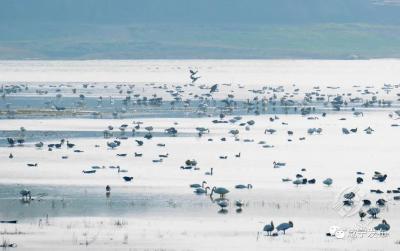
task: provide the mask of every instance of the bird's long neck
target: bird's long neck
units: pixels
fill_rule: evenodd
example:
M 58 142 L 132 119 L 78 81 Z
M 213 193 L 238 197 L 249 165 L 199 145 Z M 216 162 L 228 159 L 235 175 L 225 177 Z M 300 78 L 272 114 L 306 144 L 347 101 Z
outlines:
M 210 197 L 211 196 L 212 196 L 216 188 L 217 187 L 213 187 L 211 191 Z

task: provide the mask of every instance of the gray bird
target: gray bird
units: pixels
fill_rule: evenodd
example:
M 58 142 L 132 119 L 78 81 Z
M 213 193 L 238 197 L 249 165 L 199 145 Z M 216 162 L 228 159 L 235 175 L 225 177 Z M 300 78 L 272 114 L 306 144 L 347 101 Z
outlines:
M 211 187 L 201 188 L 203 187 L 199 187 L 195 189 L 194 192 L 194 193 L 199 195 L 202 194 L 206 194 L 207 196 L 207 192 L 210 188 Z
M 229 194 L 229 190 L 223 187 L 213 187 L 211 191 L 211 196 L 210 194 L 211 198 L 214 192 L 215 193 L 219 194 L 222 199 L 228 192 Z
M 22 196 L 22 200 L 29 200 L 30 202 L 31 198 L 32 200 L 31 193 L 29 190 L 25 189 L 24 189 L 20 191 L 20 195 Z
M 360 210 L 359 213 L 360 220 L 363 221 L 363 219 L 366 215 L 366 213 L 364 211 Z
M 137 142 L 138 146 L 142 146 L 143 145 L 143 141 L 139 140 L 134 140 Z
M 277 228 L 276 228 L 278 232 L 281 231 L 283 231 L 284 235 L 286 231 L 287 230 L 291 228 L 293 228 L 293 223 L 294 222 L 290 221 L 287 223 L 283 223 L 277 226 Z
M 374 229 L 380 231 L 385 232 L 390 230 L 390 225 L 385 221 L 387 220 L 382 220 L 382 223 L 381 223 L 374 227 Z
M 134 177 L 124 176 L 123 178 L 126 182 L 130 182 L 133 178 Z
M 193 188 L 201 188 L 199 187 L 204 188 L 204 185 L 208 183 L 205 181 L 203 181 L 201 185 L 199 184 L 191 184 L 190 187 Z
M 238 185 L 236 185 L 235 188 L 238 189 L 243 189 L 247 188 L 248 189 L 252 189 L 253 188 L 252 184 L 246 184 L 248 185 L 240 184 Z
M 377 214 L 381 213 L 380 212 L 380 209 L 375 207 L 368 209 L 367 213 L 370 215 L 371 215 L 372 218 L 376 218 Z
M 344 195 L 344 197 L 345 199 L 350 200 L 351 200 L 355 197 L 355 193 L 353 192 L 351 192 Z
M 323 183 L 324 184 L 328 186 L 332 185 L 333 181 L 331 178 L 328 178 L 324 180 Z
M 271 221 L 271 224 L 268 224 L 264 226 L 263 231 L 266 232 L 267 236 L 270 236 L 272 232 L 275 229 L 273 221 Z
M 210 89 L 210 93 L 216 92 L 218 87 L 218 84 L 213 85 Z

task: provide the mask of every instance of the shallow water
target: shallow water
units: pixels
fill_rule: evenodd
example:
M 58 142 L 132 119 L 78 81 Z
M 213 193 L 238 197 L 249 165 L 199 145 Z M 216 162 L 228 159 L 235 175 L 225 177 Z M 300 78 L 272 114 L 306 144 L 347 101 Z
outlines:
M 295 246 L 299 250 L 354 249 L 397 250 L 400 219 L 398 212 L 399 202 L 392 198 L 396 195 L 385 191 L 400 188 L 400 174 L 397 170 L 400 129 L 395 118 L 388 117 L 399 107 L 397 78 L 400 64 L 397 60 L 343 61 L 138 61 L 0 62 L 0 76 L 6 88 L 20 81 L 30 87 L 18 93 L 7 93 L 0 101 L 0 203 L 0 220 L 19 220 L 18 225 L 0 224 L 0 234 L 17 243 L 20 249 L 118 249 L 135 248 L 139 250 L 168 249 L 177 250 L 290 250 Z M 393 226 L 386 238 L 339 239 L 325 235 L 332 224 L 347 229 L 363 227 L 371 229 L 384 218 Z M 204 181 L 210 186 L 223 186 L 230 190 L 227 211 L 221 212 L 220 207 L 207 196 L 194 194 L 189 185 Z M 358 219 L 358 210 L 363 209 L 361 199 L 370 199 L 373 203 L 382 197 L 388 201 L 377 219 L 365 219 L 365 226 Z M 277 224 L 293 220 L 294 228 L 275 238 L 256 235 L 271 219 Z M 163 97 L 163 103 L 158 106 L 140 103 L 138 99 L 124 106 L 123 101 L 131 84 L 136 97 Z M 339 94 L 346 100 L 359 96 L 363 101 L 351 103 L 337 111 L 327 100 Z M 59 149 L 37 148 L 32 144 L 41 141 L 47 144 L 59 142 L 63 137 L 76 145 L 70 150 L 64 145 Z M 316 107 L 303 117 L 292 105 L 287 110 L 280 102 L 281 98 L 293 99 L 296 107 Z M 295 179 L 297 173 L 317 183 L 297 186 L 290 182 L 282 182 L 283 178 Z M 358 194 L 353 207 L 342 207 L 343 194 L 353 190 Z M 188 83 L 188 68 L 198 68 L 203 76 L 194 86 Z M 214 82 L 220 84 L 220 90 L 206 101 L 200 98 Z M 181 90 L 181 100 L 175 104 L 175 110 L 171 110 L 171 96 L 167 89 Z M 5 138 L 22 136 L 27 141 L 20 146 L 8 147 Z M 22 203 L 19 192 L 24 188 L 30 189 L 34 198 L 30 203 Z M 180 168 L 187 159 L 196 159 L 198 170 L 184 170 Z M 389 175 L 383 183 L 371 179 L 376 170 Z M 112 150 L 105 143 L 124 136 L 120 147 Z M 363 105 L 374 96 L 381 100 L 392 101 L 390 106 L 376 102 L 368 106 Z M 234 95 L 235 104 L 227 108 L 223 100 L 229 94 Z M 104 139 L 103 132 L 111 124 L 114 128 L 112 138 Z M 167 136 L 164 129 L 174 127 L 179 131 L 176 137 Z M 227 121 L 237 115 L 243 116 L 239 122 L 216 123 L 212 120 Z M 152 139 L 144 139 L 146 126 L 153 126 Z M 235 184 L 253 184 L 253 189 L 236 190 Z M 356 185 L 357 171 L 363 171 L 364 184 Z M 207 127 L 210 131 L 199 137 L 196 127 Z M 235 200 L 243 200 L 244 205 L 241 212 L 236 211 Z M 329 176 L 335 182 L 329 187 L 321 182 Z M 99 107 L 98 96 L 113 96 L 112 102 L 105 98 Z M 322 128 L 322 132 L 309 135 L 308 128 Z M 286 162 L 286 167 L 274 168 L 273 161 Z M 93 170 L 92 166 L 99 166 L 95 174 L 84 174 L 82 170 Z M 343 127 L 359 131 L 346 135 L 341 132 Z M 110 198 L 106 198 L 105 187 L 108 183 L 112 189 Z M 143 123 L 133 136 L 131 130 L 139 121 Z M 124 135 L 117 129 L 123 124 L 129 125 Z M 51 104 L 64 107 L 66 111 L 55 111 Z M 305 93 L 312 93 L 313 100 L 304 101 Z M 125 169 L 127 173 L 118 173 L 111 165 Z M 381 189 L 384 194 L 372 194 L 369 189 Z M 234 129 L 240 130 L 236 138 L 228 132 Z M 371 135 L 363 131 L 369 126 L 375 130 Z M 132 182 L 125 182 L 122 176 L 133 176 Z M 37 94 L 35 90 L 47 90 L 48 94 Z M 350 108 L 364 113 L 357 117 Z M 266 128 L 277 130 L 272 134 L 265 133 Z M 144 142 L 143 147 L 136 144 L 137 138 Z M 89 238 L 95 240 L 89 245 L 83 243 Z M 207 103 L 208 107 L 199 109 L 200 103 Z M 83 107 L 79 94 L 85 94 Z M 315 97 L 325 97 L 325 101 L 316 101 Z M 28 163 L 38 163 L 37 167 L 28 167 Z M 135 157 L 134 152 L 142 153 L 143 157 Z M 9 117 L 9 109 L 17 113 Z M 101 116 L 90 114 L 100 110 Z M 212 167 L 214 175 L 206 175 Z M 222 111 L 227 117 L 218 118 Z M 274 94 L 276 99 L 268 100 Z

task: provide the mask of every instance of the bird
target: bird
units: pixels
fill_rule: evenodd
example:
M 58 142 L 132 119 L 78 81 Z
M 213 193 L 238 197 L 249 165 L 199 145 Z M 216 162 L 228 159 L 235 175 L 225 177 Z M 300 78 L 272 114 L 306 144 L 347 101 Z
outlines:
M 344 200 L 343 203 L 344 206 L 351 206 L 355 203 L 351 200 Z
M 138 153 L 136 152 L 134 153 L 135 157 L 142 157 L 143 154 L 142 153 Z
M 92 174 L 96 173 L 96 170 L 83 170 L 82 172 L 85 174 Z
M 371 208 L 369 208 L 367 212 L 370 216 L 371 215 L 372 218 L 376 218 L 377 214 L 381 213 L 380 212 L 380 209 L 375 207 Z
M 185 170 L 189 170 L 193 168 L 193 166 L 189 165 L 185 166 L 180 166 L 181 169 Z
M 333 182 L 334 181 L 330 178 L 328 178 L 324 180 L 323 183 L 324 184 L 328 186 L 331 186 Z
M 71 143 L 68 141 L 67 142 L 67 146 L 68 148 L 72 148 L 76 145 L 75 144 Z
M 284 235 L 286 231 L 287 230 L 291 228 L 293 228 L 293 223 L 294 222 L 290 221 L 287 223 L 282 223 L 276 227 L 277 231 L 280 232 L 278 231 L 283 231 Z
M 277 131 L 274 129 L 266 129 L 264 132 L 265 135 L 268 131 L 269 134 L 273 134 Z
M 134 140 L 137 142 L 138 146 L 142 146 L 144 142 L 140 140 Z
M 199 187 L 194 190 L 194 194 L 195 193 L 200 195 L 201 194 L 207 194 L 207 190 L 208 190 L 211 188 L 207 186 L 206 188 Z
M 390 225 L 385 221 L 387 220 L 382 220 L 382 223 L 381 223 L 374 227 L 374 229 L 380 231 L 385 232 L 390 230 Z
M 15 158 L 14 157 L 12 153 L 11 152 L 9 155 L 9 159 Z
M 7 141 L 10 146 L 14 146 L 15 144 L 15 140 L 12 138 L 7 138 Z
M 343 134 L 347 134 L 346 135 L 350 133 L 348 129 L 346 128 L 342 128 L 342 130 Z
M 358 176 L 356 180 L 357 184 L 359 184 L 363 183 L 364 179 L 363 181 L 363 178 L 359 177 Z
M 363 206 L 370 206 L 371 205 L 371 201 L 367 199 L 364 199 L 363 202 Z
M 218 84 L 213 85 L 210 89 L 210 93 L 216 92 L 218 88 Z
M 374 131 L 370 126 L 367 128 L 363 130 L 366 132 L 366 134 L 370 134 Z
M 111 193 L 111 188 L 108 184 L 106 187 L 106 197 L 109 198 Z
M 219 194 L 222 199 L 228 192 L 229 194 L 229 190 L 223 187 L 216 187 L 214 186 L 211 191 L 211 193 L 210 197 L 212 197 L 213 193 L 215 193 Z
M 213 168 L 210 168 L 210 171 L 205 172 L 205 175 L 212 176 L 213 174 Z
M 386 180 L 387 176 L 387 174 L 381 175 L 383 174 L 378 173 L 374 173 L 376 174 L 371 178 L 374 180 L 376 180 L 380 182 L 384 182 Z
M 225 208 L 229 206 L 229 200 L 222 198 L 216 200 L 217 204 L 221 207 L 221 211 L 222 213 L 225 209 Z
M 118 170 L 118 173 L 127 173 L 128 171 L 124 169 L 121 169 L 119 165 L 115 168 Z
M 191 75 L 190 78 L 192 81 L 192 83 L 196 82 L 199 78 L 202 78 L 199 76 L 197 77 L 193 75 Z
M 35 164 L 31 163 L 28 163 L 27 166 L 32 167 L 37 167 L 38 165 L 38 163 L 33 163 Z
M 17 139 L 17 143 L 20 145 L 21 145 L 26 141 L 23 139 Z
M 352 200 L 355 196 L 355 193 L 353 192 L 349 192 L 351 193 L 344 194 L 344 198 L 348 200 Z
M 266 236 L 270 236 L 272 232 L 275 229 L 273 221 L 272 220 L 270 224 L 266 224 L 263 229 L 263 231 L 268 235 Z
M 22 200 L 26 201 L 30 201 L 32 199 L 31 194 L 31 192 L 29 190 L 25 189 L 24 189 L 20 191 L 20 195 L 22 196 Z
M 353 128 L 355 129 L 351 129 L 349 130 L 353 133 L 356 133 L 358 129 L 359 128 Z
M 235 188 L 238 189 L 243 189 L 247 188 L 248 189 L 252 189 L 253 188 L 252 184 L 246 184 L 248 185 L 240 184 L 238 185 L 236 185 Z
M 201 188 L 199 187 L 204 188 L 204 185 L 208 183 L 205 181 L 203 181 L 201 185 L 199 184 L 191 184 L 189 185 L 191 189 L 192 188 Z
M 385 206 L 385 204 L 387 201 L 381 198 L 382 199 L 378 199 L 376 202 L 377 205 L 381 207 Z
M 133 178 L 134 177 L 124 176 L 123 178 L 126 182 L 130 182 Z
M 364 211 L 360 210 L 359 213 L 360 220 L 363 221 L 363 219 L 366 215 L 366 213 Z
M 297 179 L 292 182 L 292 183 L 296 185 L 297 186 L 303 184 L 303 180 L 301 179 Z
M 385 193 L 381 190 L 379 189 L 373 190 L 375 189 L 371 189 L 370 192 L 373 193 L 380 194 Z
M 42 142 L 37 142 L 39 143 L 35 143 L 35 147 L 39 148 L 43 147 L 44 143 Z
M 280 162 L 279 162 L 274 161 L 273 164 L 275 169 L 276 168 L 282 167 L 286 166 L 286 163 Z
M 107 146 L 113 149 L 119 146 L 121 144 L 117 142 L 120 142 L 118 141 L 114 141 L 112 142 L 107 142 Z
M 308 180 L 308 183 L 311 184 L 315 184 L 316 183 L 316 179 L 313 178 L 313 179 Z
M 240 210 L 244 205 L 244 202 L 241 200 L 237 200 L 236 199 L 235 204 Z

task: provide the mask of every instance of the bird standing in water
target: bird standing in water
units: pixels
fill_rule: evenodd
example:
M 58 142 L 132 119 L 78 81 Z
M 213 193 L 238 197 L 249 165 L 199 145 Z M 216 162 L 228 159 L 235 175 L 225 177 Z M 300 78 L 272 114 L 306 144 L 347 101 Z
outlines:
M 106 195 L 107 199 L 109 196 L 110 198 L 111 188 L 108 184 L 106 187 Z
M 264 226 L 263 231 L 266 232 L 267 236 L 270 236 L 275 227 L 274 228 L 274 224 L 272 220 L 271 223 L 272 224 L 268 224 Z
M 283 223 L 277 226 L 277 228 L 276 228 L 278 232 L 280 231 L 284 231 L 283 232 L 285 235 L 285 231 L 291 228 L 293 228 L 293 223 L 294 222 L 290 221 L 287 223 Z

